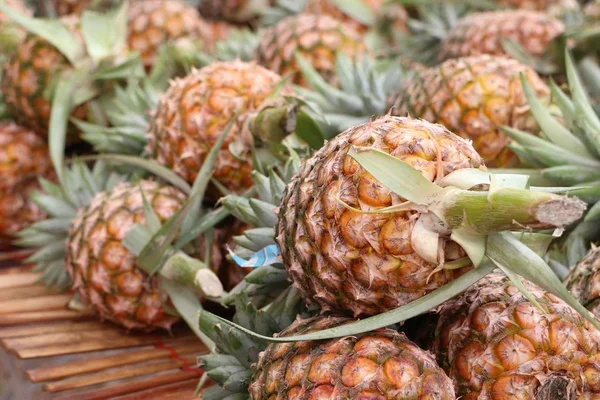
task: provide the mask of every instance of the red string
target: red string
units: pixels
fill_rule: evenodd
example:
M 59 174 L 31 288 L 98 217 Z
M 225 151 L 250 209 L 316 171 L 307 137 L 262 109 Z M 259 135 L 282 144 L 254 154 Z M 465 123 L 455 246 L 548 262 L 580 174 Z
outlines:
M 181 369 L 185 371 L 192 372 L 196 373 L 200 378 L 203 374 L 203 371 L 197 367 L 192 367 L 182 356 L 177 353 L 176 349 L 164 343 L 163 338 L 158 337 L 156 342 L 155 347 L 167 350 L 170 354 L 169 358 L 179 361 L 182 364 Z

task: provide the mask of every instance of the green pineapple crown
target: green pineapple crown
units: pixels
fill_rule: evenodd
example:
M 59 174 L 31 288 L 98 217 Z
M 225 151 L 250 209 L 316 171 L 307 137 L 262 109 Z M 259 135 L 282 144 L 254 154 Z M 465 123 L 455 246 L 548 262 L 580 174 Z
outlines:
M 65 168 L 62 185 L 53 183 L 40 177 L 41 192 L 34 192 L 30 195 L 33 202 L 41 208 L 48 215 L 47 219 L 34 223 L 17 234 L 18 238 L 15 243 L 20 246 L 37 250 L 25 261 L 35 265 L 34 271 L 42 273 L 42 280 L 49 286 L 54 286 L 61 290 L 70 289 L 71 282 L 64 265 L 66 250 L 66 243 L 72 222 L 77 216 L 78 211 L 88 206 L 97 192 L 109 191 L 119 183 L 126 180 L 125 176 L 112 172 L 104 162 L 97 162 L 92 169 L 81 162 L 74 162 L 70 168 Z
M 234 242 L 237 246 L 234 251 L 237 256 L 245 259 L 249 258 L 255 253 L 268 246 L 276 245 L 275 238 L 275 228 L 278 217 L 278 207 L 281 201 L 286 186 L 298 169 L 300 164 L 300 159 L 296 151 L 290 150 L 291 155 L 287 162 L 279 168 L 270 170 L 266 175 L 255 170 L 252 177 L 254 184 L 253 188 L 258 198 L 247 198 L 242 196 L 228 195 L 219 201 L 229 213 L 252 228 L 247 230 L 241 235 L 234 237 Z M 282 263 L 274 263 L 256 268 L 221 301 L 225 304 L 231 304 L 242 294 L 251 298 L 257 304 L 261 305 L 271 300 L 289 287 L 289 281 L 287 271 Z
M 523 85 L 532 113 L 540 128 L 541 132 L 539 137 L 508 127 L 503 128 L 504 132 L 514 140 L 510 147 L 525 164 L 535 168 L 529 172 L 549 185 L 574 186 L 569 194 L 577 196 L 592 206 L 584 218 L 564 239 L 557 251 L 552 253 L 555 258 L 551 262 L 560 275 L 564 275 L 570 266 L 574 265 L 583 258 L 589 249 L 590 241 L 596 241 L 600 232 L 600 160 L 600 140 L 598 136 L 600 129 L 600 118 L 589 95 L 585 89 L 582 75 L 578 73 L 572 58 L 567 53 L 566 60 L 566 68 L 570 97 L 554 82 L 550 83 L 553 99 L 553 105 L 547 108 L 543 102 L 536 98 L 529 84 L 523 78 Z M 593 76 L 600 76 L 600 69 L 596 63 L 584 59 L 580 66 Z
M 401 59 L 393 59 L 382 61 L 376 61 L 368 57 L 363 57 L 353 60 L 341 53 L 336 59 L 335 74 L 337 81 L 335 85 L 326 81 L 301 55 L 296 55 L 298 64 L 309 88 L 296 87 L 297 94 L 318 112 L 309 113 L 319 125 L 326 139 L 330 139 L 348 128 L 369 121 L 374 115 L 384 115 L 387 111 L 387 104 L 389 96 L 399 89 L 404 81 L 410 76 L 411 72 Z
M 258 360 L 259 353 L 265 349 L 268 343 L 257 339 L 231 326 L 224 324 L 214 315 L 206 311 L 201 311 L 199 319 L 200 330 L 216 344 L 216 352 L 198 357 L 199 364 L 205 372 L 199 386 L 202 386 L 207 378 L 212 379 L 217 384 L 202 392 L 202 398 L 206 400 L 217 400 L 226 398 L 249 399 L 248 387 L 254 372 L 253 366 Z M 243 294 L 235 297 L 235 305 L 236 313 L 233 319 L 234 323 L 247 329 L 265 336 L 271 336 L 290 326 L 298 313 L 302 312 L 300 299 L 295 290 L 291 289 L 284 293 L 266 307 L 259 309 Z

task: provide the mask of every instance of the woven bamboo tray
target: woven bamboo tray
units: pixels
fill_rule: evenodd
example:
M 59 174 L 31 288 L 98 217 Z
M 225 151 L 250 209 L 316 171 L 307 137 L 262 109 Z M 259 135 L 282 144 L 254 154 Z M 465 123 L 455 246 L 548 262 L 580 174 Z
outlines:
M 13 256 L 2 254 L 0 260 L 0 400 L 59 399 L 89 400 L 94 399 L 192 399 L 201 373 L 195 366 L 197 356 L 207 350 L 188 328 L 183 325 L 176 326 L 171 335 L 164 333 L 150 335 L 129 333 L 114 325 L 99 322 L 90 312 L 66 309 L 71 295 L 50 292 L 42 285 L 38 283 L 39 275 L 31 271 L 31 267 L 19 265 Z

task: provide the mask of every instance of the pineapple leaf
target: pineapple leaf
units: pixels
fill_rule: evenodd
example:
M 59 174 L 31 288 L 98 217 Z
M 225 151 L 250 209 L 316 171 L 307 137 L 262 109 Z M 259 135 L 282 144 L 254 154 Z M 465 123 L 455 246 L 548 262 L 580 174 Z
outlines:
M 197 220 L 194 225 L 188 233 L 182 235 L 177 241 L 174 246 L 174 250 L 180 250 L 201 235 L 221 222 L 231 214 L 223 207 L 220 207 L 206 214 Z
M 74 95 L 77 86 L 86 74 L 85 70 L 79 69 L 70 74 L 62 76 L 59 81 L 52 102 L 49 130 L 49 149 L 52 162 L 59 181 L 63 186 L 64 182 L 64 153 L 68 122 L 73 107 Z M 69 196 L 69 192 L 64 194 Z
M 361 150 L 354 147 L 347 153 L 355 160 L 381 183 L 390 190 L 409 201 L 421 205 L 427 205 L 438 195 L 445 190 L 428 180 L 418 171 L 408 164 L 389 154 L 379 150 Z
M 600 169 L 591 167 L 575 166 L 565 165 L 563 166 L 559 166 L 547 168 L 542 171 L 543 176 L 546 177 L 552 181 L 562 185 L 575 185 L 583 183 L 591 182 L 600 180 Z
M 97 160 L 107 161 L 115 163 L 122 163 L 142 168 L 148 171 L 176 187 L 183 192 L 187 194 L 191 194 L 191 188 L 187 182 L 176 174 L 171 170 L 156 162 L 138 157 L 116 154 L 103 154 L 97 155 L 79 157 L 76 159 L 80 161 Z
M 97 63 L 104 59 L 122 53 L 126 46 L 127 30 L 127 19 L 128 1 L 124 0 L 118 9 L 112 10 L 107 13 L 102 13 L 91 11 L 84 11 L 81 18 L 82 33 L 86 44 L 87 51 L 91 58 Z
M 490 171 L 486 171 L 472 168 L 465 168 L 456 170 L 445 176 L 438 184 L 442 187 L 456 187 L 461 189 L 468 190 L 475 186 L 483 184 L 486 185 L 490 184 Z
M 430 228 L 428 221 L 430 217 L 429 213 L 420 217 L 415 223 L 412 229 L 411 236 L 411 241 L 414 251 L 422 258 L 428 262 L 437 265 L 441 262 L 438 258 L 440 252 L 439 249 L 439 241 L 440 237 L 439 233 Z
M 148 202 L 145 193 L 140 186 L 140 191 L 143 201 L 143 208 L 145 219 L 145 225 L 151 235 L 155 234 L 161 229 L 161 224 L 160 220 L 158 216 L 152 207 Z
M 303 335 L 282 337 L 272 337 L 258 334 L 246 328 L 220 317 L 212 315 L 220 324 L 234 329 L 238 329 L 257 340 L 267 342 L 287 342 L 330 339 L 359 334 L 392 325 L 406 320 L 427 312 L 465 290 L 491 272 L 496 267 L 490 262 L 485 262 L 479 267 L 450 282 L 444 286 L 406 305 L 388 312 L 371 317 L 345 325 Z M 208 312 L 204 310 L 201 313 L 200 320 Z
M 524 89 L 525 95 L 530 106 L 531 112 L 538 123 L 541 129 L 551 142 L 571 153 L 584 158 L 594 159 L 593 155 L 589 153 L 584 144 L 574 135 L 560 123 L 554 119 L 550 112 L 547 110 L 537 98 L 524 74 L 521 71 L 520 76 L 521 83 Z
M 577 119 L 582 119 L 581 123 L 585 133 L 590 142 L 594 145 L 596 152 L 600 153 L 600 119 L 592 108 L 590 100 L 577 73 L 573 60 L 567 49 L 566 52 L 566 71 L 569 83 L 570 90 L 571 90 L 575 107 Z
M 24 15 L 6 5 L 3 0 L 0 4 L 0 11 L 8 16 L 14 21 L 30 32 L 40 36 L 46 40 L 59 50 L 72 64 L 76 63 L 79 59 L 85 55 L 85 49 L 69 30 L 59 20 L 32 18 Z
M 256 216 L 260 222 L 259 226 L 264 227 L 274 228 L 277 223 L 277 213 L 275 212 L 275 208 L 273 204 L 254 199 L 250 199 L 249 204 Z
M 196 335 L 206 346 L 210 352 L 214 352 L 216 349 L 216 344 L 200 330 L 197 324 L 198 316 L 202 311 L 202 306 L 196 294 L 193 290 L 186 288 L 167 279 L 161 279 L 161 287 L 167 292 L 177 311 Z
M 542 258 L 517 239 L 512 234 L 505 232 L 492 234 L 488 236 L 488 242 L 486 254 L 496 265 L 502 265 L 519 275 L 536 284 L 560 298 L 572 307 L 593 325 L 600 330 L 600 322 L 596 321 L 592 314 L 583 307 L 572 295 L 566 288 Z
M 483 261 L 485 256 L 486 242 L 486 236 L 479 234 L 465 227 L 460 227 L 460 228 L 452 230 L 451 239 L 462 247 L 466 252 L 469 258 L 475 267 L 478 267 Z
M 600 217 L 600 202 L 599 202 L 592 206 L 586 215 L 584 219 L 585 222 L 597 221 Z

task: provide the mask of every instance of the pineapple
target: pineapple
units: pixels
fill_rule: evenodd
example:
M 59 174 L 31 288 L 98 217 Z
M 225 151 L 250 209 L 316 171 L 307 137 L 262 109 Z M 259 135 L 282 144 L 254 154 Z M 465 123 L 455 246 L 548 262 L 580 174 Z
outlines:
M 466 400 L 521 399 L 593 399 L 600 397 L 600 368 L 600 333 L 564 302 L 551 294 L 528 282 L 523 283 L 529 292 L 538 303 L 539 307 L 526 297 L 503 274 L 495 273 L 489 275 L 457 297 L 443 304 L 438 310 L 439 316 L 432 350 L 438 357 L 438 361 L 454 382 L 457 395 Z
M 456 24 L 447 34 L 442 41 L 439 56 L 440 60 L 485 54 L 496 55 L 507 55 L 503 45 L 503 40 L 511 39 L 518 43 L 528 54 L 538 57 L 544 55 L 552 41 L 565 31 L 565 27 L 562 22 L 540 11 L 515 10 L 472 13 L 460 19 Z
M 445 61 L 441 65 L 417 72 L 390 100 L 389 106 L 394 115 L 409 115 L 416 118 L 423 118 L 429 121 L 443 124 L 461 137 L 472 140 L 475 148 L 489 166 L 498 167 L 514 165 L 517 160 L 514 154 L 506 147 L 510 140 L 499 128 L 504 125 L 533 133 L 537 132 L 537 125 L 531 114 L 521 86 L 519 74 L 523 73 L 539 96 L 549 96 L 549 90 L 547 86 L 534 70 L 513 59 L 484 55 Z
M 159 328 L 169 329 L 180 317 L 172 312 L 166 284 L 175 285 L 178 291 L 193 289 L 201 297 L 219 297 L 223 289 L 216 275 L 203 263 L 180 251 L 175 251 L 172 256 L 161 254 L 149 270 L 138 251 L 139 243 L 145 243 L 140 231 L 143 226 L 153 226 L 146 234 L 150 237 L 178 212 L 187 198 L 180 190 L 168 185 L 145 179 L 136 183 L 127 181 L 127 177 L 112 172 L 102 163 L 96 163 L 92 171 L 81 162 L 75 162 L 70 169 L 62 168 L 60 186 L 42 179 L 41 185 L 44 192 L 32 192 L 31 199 L 50 217 L 31 225 L 18 233 L 17 244 L 37 251 L 27 260 L 35 265 L 35 270 L 43 272 L 43 282 L 61 290 L 74 289 L 81 300 L 101 317 L 129 329 L 149 331 Z M 184 249 L 192 255 L 196 254 L 196 247 L 192 244 Z
M 251 186 L 252 158 L 253 138 L 248 126 L 251 117 L 275 90 L 281 79 L 277 74 L 255 64 L 238 61 L 214 63 L 199 70 L 194 70 L 186 77 L 172 81 L 170 87 L 162 96 L 151 121 L 147 151 L 151 158 L 170 168 L 190 183 L 194 181 L 209 151 L 230 121 L 239 113 L 237 121 L 227 137 L 214 166 L 213 178 L 228 190 L 238 193 Z M 213 190 L 207 196 L 215 201 L 220 197 L 217 191 Z
M 451 381 L 438 366 L 432 356 L 408 340 L 404 334 L 390 329 L 381 329 L 359 335 L 327 340 L 264 345 L 223 326 L 206 312 L 201 312 L 200 328 L 215 341 L 222 352 L 200 357 L 205 373 L 223 387 L 211 387 L 202 394 L 203 399 L 210 400 L 232 396 L 242 399 L 318 399 L 322 398 L 367 399 L 391 398 L 398 399 L 455 399 Z M 351 322 L 346 318 L 334 316 L 320 316 L 306 319 L 299 319 L 277 336 L 283 336 L 318 331 Z M 246 316 L 239 319 L 258 326 L 262 320 Z M 243 377 L 241 385 L 228 385 L 234 376 Z M 257 357 L 255 352 L 263 350 Z
M 42 37 L 29 32 L 19 45 L 16 52 L 7 59 L 3 67 L 2 80 L 2 90 L 8 111 L 18 123 L 46 136 L 49 126 L 51 107 L 51 101 L 48 96 L 48 89 L 51 88 L 57 77 L 69 70 L 72 66 L 68 59 L 55 47 Z M 77 40 L 79 44 L 83 44 L 83 39 L 80 29 L 79 19 L 75 17 L 67 17 L 61 20 Z M 87 115 L 87 105 L 84 103 L 75 108 L 72 113 L 73 118 L 85 119 Z M 74 132 L 72 124 L 70 128 Z
M 88 304 L 104 319 L 112 321 L 128 329 L 153 330 L 157 328 L 169 329 L 178 318 L 166 312 L 164 308 L 165 296 L 160 289 L 158 279 L 150 276 L 136 266 L 136 258 L 123 246 L 123 239 L 135 223 L 144 223 L 144 196 L 162 223 L 175 214 L 185 200 L 185 196 L 176 189 L 149 181 L 142 181 L 138 184 L 122 183 L 110 191 L 97 194 L 86 208 L 80 209 L 76 219 L 72 221 L 68 235 L 66 247 L 65 266 L 73 282 L 72 286 L 84 302 Z
M 439 182 L 454 171 L 466 168 L 485 170 L 482 159 L 468 142 L 439 125 L 420 120 L 387 116 L 348 130 L 329 142 L 302 165 L 284 191 L 276 221 L 263 203 L 248 203 L 260 221 L 271 221 L 282 262 L 295 286 L 299 288 L 307 302 L 316 303 L 325 311 L 336 311 L 357 316 L 378 314 L 409 303 L 450 282 L 468 270 L 471 264 L 464 251 L 443 228 L 434 236 L 432 249 L 425 251 L 427 217 L 403 199 L 393 193 L 349 156 L 352 146 L 378 150 L 392 155 L 415 169 L 431 182 Z M 547 228 L 558 223 L 539 220 L 540 205 L 555 202 L 544 194 L 529 193 L 537 199 L 531 203 L 513 199 L 507 201 L 511 208 L 499 211 L 500 204 L 491 205 L 484 200 L 483 210 L 507 220 L 502 221 L 485 216 L 467 210 L 469 206 L 449 200 L 439 202 L 461 210 L 435 212 L 442 220 L 451 214 L 459 219 L 447 223 L 454 227 L 462 225 L 465 215 L 471 228 L 482 234 L 511 229 Z M 578 211 L 558 225 L 568 224 L 582 216 L 581 201 L 574 200 Z M 249 233 L 244 243 L 252 243 L 253 235 L 257 243 L 269 243 L 257 232 Z M 569 207 L 561 196 L 560 208 Z M 527 213 L 519 216 L 513 214 L 516 209 Z M 443 268 L 445 264 L 457 265 L 455 268 Z M 240 216 L 251 214 L 241 209 Z
M 306 86 L 306 82 L 301 74 L 297 63 L 296 54 L 303 56 L 327 81 L 334 78 L 335 61 L 338 54 L 345 54 L 351 58 L 356 57 L 365 52 L 365 48 L 360 35 L 353 27 L 326 15 L 301 14 L 283 19 L 275 25 L 265 30 L 262 34 L 259 45 L 255 53 L 255 57 L 258 63 L 271 70 L 283 76 L 295 73 L 294 82 L 302 86 Z
M 550 12 L 559 10 L 578 9 L 580 4 L 575 0 L 496 0 L 499 5 L 506 7 L 528 10 L 533 10 Z
M 46 143 L 32 131 L 10 122 L 4 121 L 0 123 L 0 236 L 5 240 L 11 240 L 16 233 L 30 224 L 43 219 L 45 216 L 42 210 L 27 197 L 28 192 L 39 189 L 38 177 L 53 178 L 53 172 Z
M 210 23 L 204 20 L 195 8 L 190 5 L 186 4 L 184 0 L 145 0 L 134 2 L 129 8 L 128 43 L 131 50 L 139 52 L 146 67 L 150 68 L 155 62 L 159 46 L 169 41 L 180 39 L 192 39 L 201 41 L 201 48 L 206 51 L 213 50 L 216 41 L 224 38 L 229 34 L 230 28 L 226 23 Z

